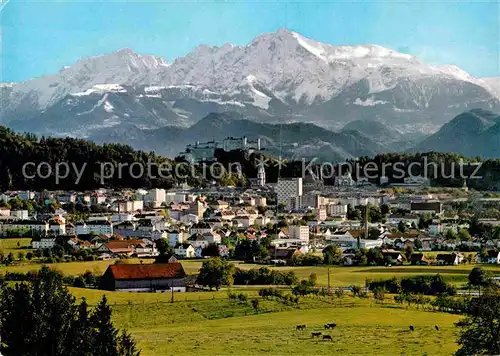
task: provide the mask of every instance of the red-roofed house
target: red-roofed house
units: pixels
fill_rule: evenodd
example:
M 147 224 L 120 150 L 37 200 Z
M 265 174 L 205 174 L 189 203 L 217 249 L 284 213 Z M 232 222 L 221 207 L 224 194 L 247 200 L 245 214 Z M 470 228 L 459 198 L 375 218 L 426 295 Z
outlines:
M 107 269 L 102 278 L 101 288 L 106 290 L 127 291 L 151 291 L 149 292 L 171 290 L 172 287 L 174 291 L 185 291 L 186 275 L 181 263 L 157 263 L 152 264 L 122 264 L 110 265 Z

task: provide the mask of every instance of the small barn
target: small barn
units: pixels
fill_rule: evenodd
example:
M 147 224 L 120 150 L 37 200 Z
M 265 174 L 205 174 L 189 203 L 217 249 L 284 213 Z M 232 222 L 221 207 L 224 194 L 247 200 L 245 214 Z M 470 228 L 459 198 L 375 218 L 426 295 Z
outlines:
M 438 254 L 436 257 L 436 263 L 440 265 L 457 265 L 461 263 L 463 259 L 463 255 L 459 253 L 453 253 L 449 254 Z
M 411 255 L 410 262 L 413 265 L 427 265 L 429 264 L 425 257 L 425 255 L 421 253 L 416 253 Z
M 174 263 L 135 264 L 122 264 L 110 265 L 107 269 L 102 278 L 101 284 L 101 288 L 106 290 L 117 291 L 152 292 L 171 291 L 171 290 L 184 292 L 186 289 L 187 276 L 183 268 L 181 263 Z

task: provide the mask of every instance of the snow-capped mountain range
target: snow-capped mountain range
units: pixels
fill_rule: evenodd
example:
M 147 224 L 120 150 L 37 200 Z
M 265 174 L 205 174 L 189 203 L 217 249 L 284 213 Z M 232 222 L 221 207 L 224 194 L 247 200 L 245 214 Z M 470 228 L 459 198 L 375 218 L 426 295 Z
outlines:
M 201 45 L 185 56 L 168 63 L 162 58 L 151 55 L 141 55 L 127 49 L 104 55 L 82 59 L 53 75 L 45 76 L 20 83 L 0 84 L 0 122 L 15 129 L 53 135 L 67 135 L 91 138 L 96 131 L 117 129 L 122 125 L 144 129 L 154 129 L 169 125 L 187 128 L 212 112 L 236 112 L 253 121 L 271 123 L 309 122 L 330 129 L 339 129 L 349 122 L 356 120 L 375 120 L 396 128 L 403 133 L 432 132 L 461 112 L 475 108 L 494 110 L 500 109 L 500 88 L 498 78 L 478 79 L 453 65 L 441 66 L 429 65 L 410 55 L 376 45 L 336 46 L 315 41 L 291 31 L 281 29 L 276 32 L 261 35 L 245 46 L 224 45 L 220 47 Z

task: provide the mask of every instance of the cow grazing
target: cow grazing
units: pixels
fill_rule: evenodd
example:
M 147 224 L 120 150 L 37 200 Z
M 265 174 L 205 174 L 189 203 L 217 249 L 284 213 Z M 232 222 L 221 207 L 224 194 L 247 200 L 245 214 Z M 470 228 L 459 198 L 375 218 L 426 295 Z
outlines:
M 325 329 L 328 328 L 334 329 L 337 325 L 336 323 L 328 323 L 325 325 Z
M 326 340 L 333 341 L 332 337 L 329 335 L 323 335 L 323 340 Z
M 318 337 L 322 335 L 322 333 L 320 332 L 312 332 L 311 334 L 313 338 L 316 337 Z
M 413 325 L 410 325 L 409 327 L 410 331 L 414 331 L 415 329 Z
M 306 325 L 302 324 L 303 325 L 298 325 L 296 326 L 296 330 L 304 330 L 306 329 Z
M 435 328 L 438 332 L 440 330 L 438 325 L 436 323 Z

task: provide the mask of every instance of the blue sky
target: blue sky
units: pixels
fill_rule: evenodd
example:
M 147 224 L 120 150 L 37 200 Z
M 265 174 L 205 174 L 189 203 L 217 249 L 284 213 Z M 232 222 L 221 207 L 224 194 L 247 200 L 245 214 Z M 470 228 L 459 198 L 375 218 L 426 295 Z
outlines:
M 2 81 L 20 81 L 46 74 L 51 74 L 83 57 L 107 53 L 126 47 L 139 53 L 159 55 L 170 61 L 187 53 L 199 44 L 221 45 L 227 42 L 241 45 L 246 44 L 261 33 L 275 31 L 282 26 L 317 40 L 339 45 L 374 43 L 415 55 L 428 62 L 438 64 L 456 64 L 475 76 L 500 76 L 500 22 L 499 3 L 495 1 L 471 2 L 443 1 L 437 2 L 367 1 L 324 1 L 320 2 L 298 1 L 200 1 L 196 2 L 138 1 L 134 2 L 114 1 L 34 1 L 10 0 L 1 10 L 2 45 L 1 49 Z

